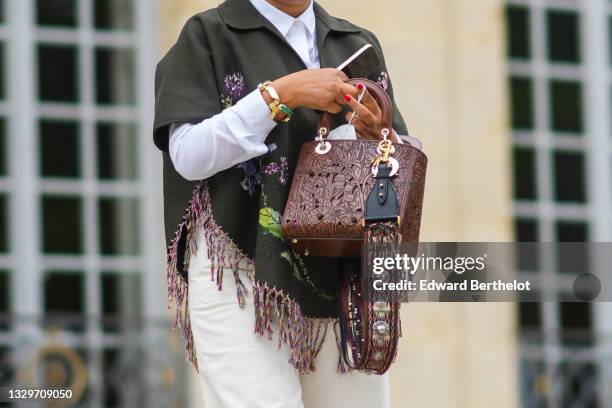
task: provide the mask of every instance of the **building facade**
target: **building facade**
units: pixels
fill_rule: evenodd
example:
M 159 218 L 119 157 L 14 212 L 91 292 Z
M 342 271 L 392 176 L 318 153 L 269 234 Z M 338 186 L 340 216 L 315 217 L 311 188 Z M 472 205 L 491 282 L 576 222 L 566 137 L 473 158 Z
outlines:
M 180 384 L 183 368 L 180 342 L 172 350 L 166 311 L 163 275 L 163 252 L 158 155 L 151 143 L 153 70 L 157 57 L 157 6 L 148 0 L 6 0 L 0 2 L 0 322 L 0 383 L 35 387 L 45 385 L 70 387 L 79 406 L 185 406 L 186 394 Z
M 214 0 L 0 0 L 0 387 L 9 384 L 69 386 L 78 392 L 78 406 L 129 407 L 200 406 L 197 380 L 184 360 L 182 342 L 170 329 L 165 297 L 160 155 L 151 142 L 154 66 L 191 15 L 219 4 Z M 612 143 L 611 139 L 612 3 L 606 0 L 398 0 L 319 1 L 331 13 L 374 31 L 382 43 L 399 105 L 413 135 L 422 139 L 429 161 L 422 234 L 423 241 L 612 241 Z M 612 402 L 612 374 L 609 336 L 612 330 L 608 303 L 561 303 L 572 282 L 562 277 L 560 255 L 542 259 L 541 271 L 558 283 L 541 296 L 559 301 L 515 304 L 411 304 L 403 307 L 403 336 L 396 365 L 391 370 L 392 407 L 606 407 Z

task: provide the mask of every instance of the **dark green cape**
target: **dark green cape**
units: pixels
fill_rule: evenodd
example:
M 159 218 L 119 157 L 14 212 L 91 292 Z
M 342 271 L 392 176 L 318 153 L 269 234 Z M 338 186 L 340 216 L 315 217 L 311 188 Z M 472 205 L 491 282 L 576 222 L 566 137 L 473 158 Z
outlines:
M 157 66 L 154 141 L 163 154 L 164 170 L 164 217 L 168 254 L 169 301 L 177 302 L 176 322 L 187 341 L 188 359 L 196 364 L 187 306 L 187 276 L 189 258 L 197 249 L 192 235 L 196 224 L 204 227 L 213 265 L 213 275 L 221 288 L 223 270 L 233 271 L 239 287 L 238 299 L 241 303 L 250 299 L 238 277 L 237 269 L 241 264 L 255 266 L 253 299 L 256 307 L 256 332 L 271 336 L 270 315 L 276 313 L 280 318 L 280 337 L 292 349 L 291 362 L 303 372 L 310 371 L 324 332 L 317 318 L 335 319 L 337 315 L 336 290 L 338 260 L 296 256 L 279 236 L 278 226 L 289 192 L 292 175 L 302 142 L 315 138 L 318 115 L 310 109 L 298 108 L 289 123 L 276 126 L 266 140 L 270 153 L 221 172 L 206 180 L 196 182 L 185 180 L 174 169 L 168 153 L 168 128 L 171 123 L 197 123 L 220 112 L 256 88 L 258 83 L 275 79 L 306 68 L 300 58 L 273 25 L 260 15 L 248 0 L 227 0 L 218 7 L 196 15 L 187 22 L 177 41 Z M 370 78 L 382 84 L 394 100 L 379 42 L 371 32 L 330 15 L 315 2 L 317 41 L 321 67 L 335 67 L 368 42 L 375 47 L 383 64 Z M 394 105 L 394 129 L 401 134 L 406 134 L 404 121 Z

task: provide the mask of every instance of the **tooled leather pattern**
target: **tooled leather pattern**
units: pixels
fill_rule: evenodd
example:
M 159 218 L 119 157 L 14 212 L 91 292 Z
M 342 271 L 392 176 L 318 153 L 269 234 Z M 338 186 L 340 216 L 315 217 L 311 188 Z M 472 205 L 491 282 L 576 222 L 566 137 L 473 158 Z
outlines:
M 370 162 L 376 155 L 377 141 L 331 140 L 332 148 L 328 153 L 320 155 L 315 152 L 316 141 L 305 143 L 302 147 L 296 168 L 287 204 L 283 215 L 282 234 L 285 239 L 310 238 L 362 239 L 363 230 L 359 222 L 363 218 L 364 202 L 375 181 L 371 171 Z M 400 230 L 404 241 L 412 242 L 418 241 L 427 158 L 421 151 L 407 144 L 395 145 L 396 151 L 393 155 L 400 163 L 399 173 L 391 179 L 397 191 L 401 220 Z

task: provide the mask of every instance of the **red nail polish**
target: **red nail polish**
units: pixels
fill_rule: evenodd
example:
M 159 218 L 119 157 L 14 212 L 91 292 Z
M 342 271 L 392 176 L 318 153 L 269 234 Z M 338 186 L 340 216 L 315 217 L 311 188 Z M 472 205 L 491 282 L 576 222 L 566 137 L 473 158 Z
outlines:
M 358 90 L 361 90 L 359 91 L 363 90 L 364 86 L 363 84 L 359 83 L 357 85 Z
M 346 102 L 351 102 L 352 98 L 350 95 L 346 95 L 345 94 L 344 99 Z

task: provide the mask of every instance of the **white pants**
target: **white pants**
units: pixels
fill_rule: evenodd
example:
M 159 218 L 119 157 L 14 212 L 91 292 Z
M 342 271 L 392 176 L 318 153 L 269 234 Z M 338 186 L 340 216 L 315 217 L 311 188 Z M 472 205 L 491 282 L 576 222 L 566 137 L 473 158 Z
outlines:
M 244 310 L 239 307 L 236 296 L 236 285 L 233 274 L 227 269 L 223 279 L 223 290 L 219 291 L 210 278 L 210 267 L 205 240 L 201 231 L 196 231 L 198 253 L 190 260 L 189 279 L 189 310 L 196 351 L 205 408 L 316 408 L 339 407 L 364 408 L 389 408 L 388 375 L 371 375 L 358 372 L 340 374 L 336 372 L 338 355 L 335 337 L 332 330 L 328 331 L 323 347 L 316 361 L 317 370 L 310 374 L 300 375 L 296 369 L 288 363 L 289 357 L 288 349 L 284 344 L 278 350 L 276 338 L 272 341 L 254 334 L 254 309 L 252 295 L 252 285 L 243 269 L 239 272 L 249 292 Z

